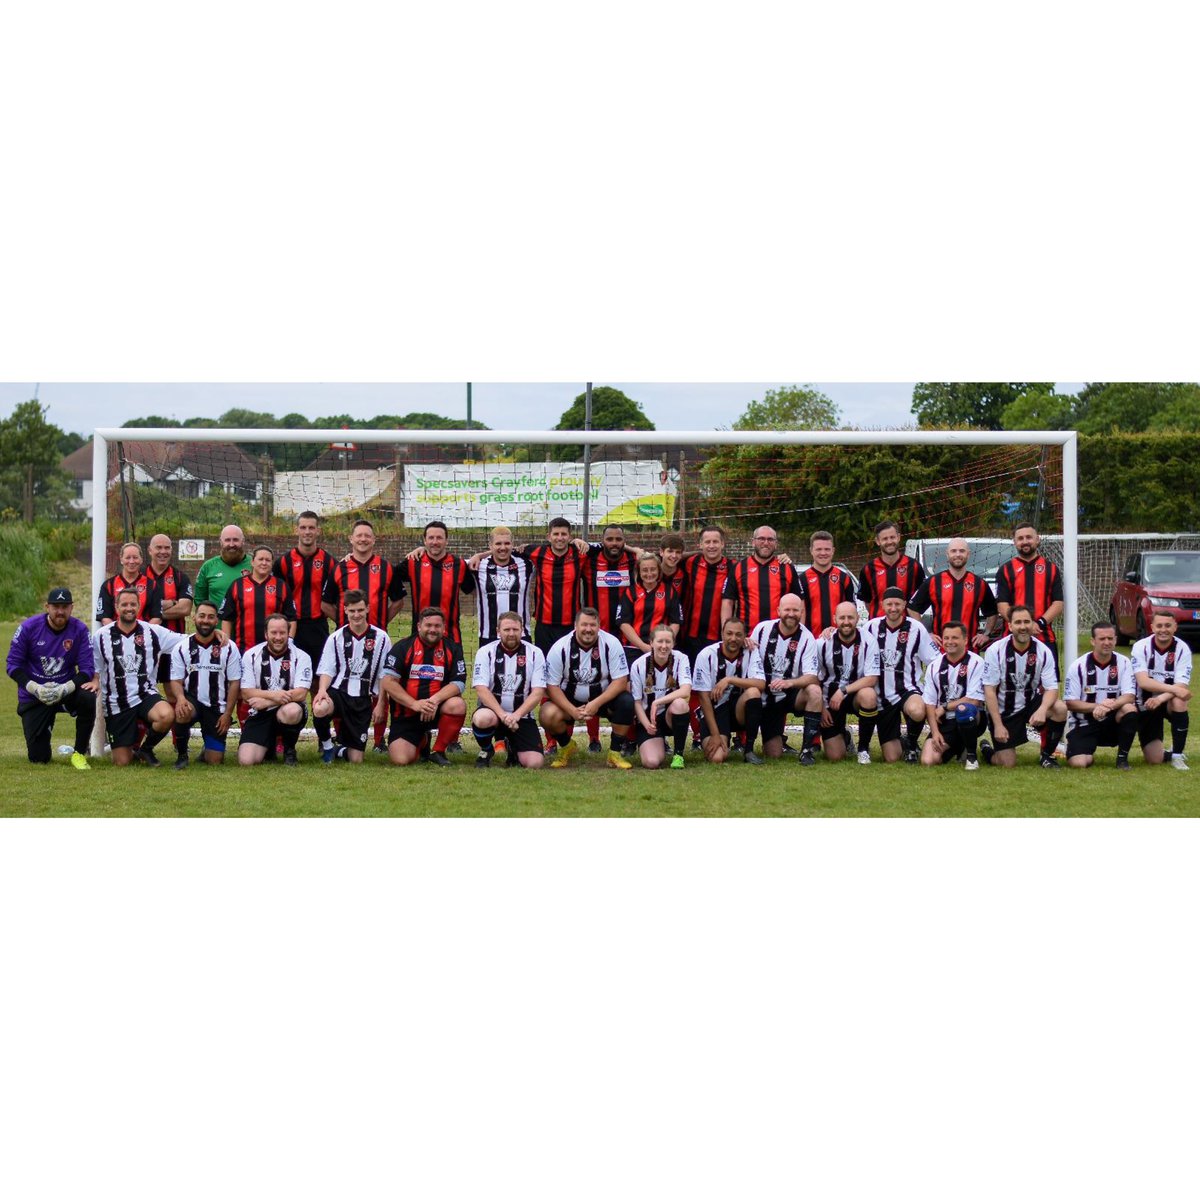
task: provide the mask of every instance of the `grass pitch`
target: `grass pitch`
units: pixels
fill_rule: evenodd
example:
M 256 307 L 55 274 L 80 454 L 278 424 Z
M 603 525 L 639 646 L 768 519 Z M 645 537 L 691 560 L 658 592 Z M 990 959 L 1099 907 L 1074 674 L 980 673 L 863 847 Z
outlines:
M 322 765 L 314 741 L 301 742 L 298 769 L 269 764 L 251 769 L 237 768 L 234 739 L 226 765 L 215 769 L 196 762 L 185 772 L 172 771 L 170 738 L 160 746 L 164 767 L 115 770 L 106 759 L 93 762 L 90 773 L 76 772 L 64 756 L 42 766 L 29 765 L 16 709 L 16 687 L 5 674 L 0 691 L 0 815 L 93 817 L 202 816 L 237 817 L 642 817 L 859 817 L 997 817 L 1200 816 L 1200 775 L 1145 765 L 1135 745 L 1130 773 L 1114 770 L 1114 750 L 1101 750 L 1097 765 L 1087 771 L 1041 770 L 1034 747 L 1023 747 L 1012 771 L 984 767 L 970 774 L 957 764 L 936 768 L 881 763 L 876 742 L 871 766 L 859 766 L 853 758 L 802 769 L 792 757 L 750 768 L 737 759 L 717 768 L 689 750 L 685 771 L 606 768 L 603 757 L 580 754 L 567 770 L 507 770 L 500 755 L 488 771 L 474 769 L 474 740 L 464 729 L 465 754 L 453 756 L 454 768 L 392 767 L 383 756 L 370 754 L 362 765 Z M 72 741 L 73 725 L 60 719 L 53 738 L 54 746 Z M 0 624 L 5 647 L 10 643 L 15 623 Z

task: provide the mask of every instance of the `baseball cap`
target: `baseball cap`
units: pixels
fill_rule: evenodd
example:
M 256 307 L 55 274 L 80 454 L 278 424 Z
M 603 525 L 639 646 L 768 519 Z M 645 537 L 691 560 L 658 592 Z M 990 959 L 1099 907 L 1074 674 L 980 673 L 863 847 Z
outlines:
M 72 592 L 67 588 L 63 587 L 54 587 L 50 591 L 47 597 L 47 604 L 73 604 Z
M 908 598 L 900 588 L 892 586 L 886 589 L 882 595 L 882 599 L 895 599 L 906 600 Z

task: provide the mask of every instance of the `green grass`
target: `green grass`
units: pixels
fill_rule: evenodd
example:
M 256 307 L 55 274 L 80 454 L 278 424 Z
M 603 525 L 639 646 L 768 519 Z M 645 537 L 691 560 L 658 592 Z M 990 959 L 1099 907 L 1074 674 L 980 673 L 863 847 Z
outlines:
M 196 765 L 178 774 L 167 765 L 152 773 L 140 766 L 118 771 L 103 759 L 87 774 L 74 771 L 63 756 L 40 768 L 28 764 L 15 705 L 15 686 L 5 675 L 0 694 L 0 816 L 142 817 L 149 816 L 295 817 L 302 816 L 483 816 L 594 817 L 837 816 L 938 817 L 1200 816 L 1200 789 L 1191 775 L 1145 764 L 1135 746 L 1130 773 L 1115 772 L 1113 750 L 1101 750 L 1097 766 L 1088 771 L 1042 771 L 1033 747 L 1021 748 L 1016 769 L 967 772 L 957 765 L 929 769 L 902 764 L 861 767 L 852 759 L 803 769 L 792 758 L 749 768 L 737 760 L 716 768 L 690 752 L 685 771 L 611 770 L 584 753 L 565 771 L 474 770 L 473 738 L 464 737 L 465 752 L 450 770 L 423 765 L 400 769 L 373 753 L 361 766 L 322 766 L 314 742 L 301 743 L 299 769 L 272 765 L 240 770 L 231 759 L 220 769 Z M 59 721 L 54 745 L 72 741 L 72 725 Z M 0 624 L 6 652 L 15 625 Z M 168 739 L 163 759 L 172 758 Z

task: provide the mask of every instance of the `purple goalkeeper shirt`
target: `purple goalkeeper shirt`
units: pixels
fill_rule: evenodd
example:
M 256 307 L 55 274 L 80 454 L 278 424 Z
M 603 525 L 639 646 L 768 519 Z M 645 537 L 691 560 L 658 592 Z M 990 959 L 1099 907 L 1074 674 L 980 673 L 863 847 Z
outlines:
M 10 676 L 15 672 L 25 672 L 31 682 L 61 684 L 80 676 L 89 681 L 96 673 L 89 630 L 83 621 L 70 616 L 62 633 L 56 633 L 50 627 L 46 613 L 42 613 L 27 619 L 17 628 L 7 658 L 7 671 Z M 35 699 L 19 684 L 18 689 L 18 705 Z

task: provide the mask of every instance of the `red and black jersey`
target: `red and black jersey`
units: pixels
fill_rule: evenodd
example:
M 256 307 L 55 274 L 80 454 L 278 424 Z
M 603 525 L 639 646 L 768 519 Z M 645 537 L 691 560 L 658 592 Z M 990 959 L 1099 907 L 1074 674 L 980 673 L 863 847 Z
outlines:
M 231 639 L 243 654 L 266 639 L 266 625 L 269 617 L 279 612 L 291 622 L 296 620 L 296 611 L 286 582 L 272 575 L 262 582 L 258 582 L 250 574 L 232 584 L 226 594 L 219 611 L 221 622 L 230 622 L 232 626 Z
M 582 579 L 583 605 L 595 607 L 599 611 L 601 628 L 619 638 L 619 626 L 616 622 L 616 610 L 623 596 L 633 585 L 637 577 L 637 556 L 629 549 L 623 550 L 615 561 L 606 555 L 602 546 L 592 545 L 587 554 Z
M 153 598 L 152 582 L 144 570 L 132 583 L 119 573 L 105 580 L 100 589 L 97 601 L 96 618 L 116 621 L 115 597 L 122 590 L 133 587 L 138 593 L 140 599 L 137 620 L 149 620 L 148 608 Z
M 714 641 L 719 640 L 721 603 L 729 573 L 733 566 L 732 561 L 723 556 L 711 563 L 700 552 L 684 557 L 676 573 L 685 577 L 684 616 L 681 634 L 686 638 Z
M 569 544 L 563 555 L 555 555 L 549 542 L 528 550 L 527 556 L 534 569 L 537 586 L 533 617 L 537 623 L 564 626 L 573 625 L 579 605 L 580 582 L 585 569 L 584 557 L 573 543 Z
M 461 645 L 460 612 L 460 594 L 475 592 L 477 578 L 463 559 L 449 552 L 436 562 L 423 550 L 418 556 L 404 560 L 401 567 L 412 601 L 412 630 L 415 637 L 420 610 L 427 607 L 438 607 L 444 615 L 447 637 Z
M 1011 605 L 1023 605 L 1030 608 L 1035 620 L 1043 616 L 1052 603 L 1063 600 L 1063 584 L 1058 566 L 1039 555 L 1028 562 L 1016 556 L 1000 568 L 997 575 L 996 600 Z M 1039 630 L 1037 635 L 1051 645 L 1055 643 L 1053 628 L 1048 625 L 1043 636 Z
M 146 569 L 145 576 L 152 587 L 152 594 L 146 610 L 148 619 L 160 619 L 164 627 L 179 633 L 186 632 L 186 620 L 181 617 L 167 619 L 161 617 L 163 605 L 169 605 L 180 599 L 191 599 L 193 594 L 191 582 L 187 574 L 171 565 L 160 576 L 151 567 Z
M 901 590 L 907 599 L 925 582 L 926 574 L 921 564 L 915 559 L 902 553 L 895 563 L 889 564 L 879 555 L 867 561 L 860 575 L 858 597 L 867 605 L 871 619 L 883 615 L 882 601 L 883 593 L 889 588 L 895 587 Z
M 908 605 L 915 611 L 920 613 L 933 608 L 933 633 L 940 635 L 944 625 L 951 620 L 964 622 L 968 631 L 968 645 L 979 631 L 980 617 L 990 617 L 997 613 L 996 599 L 985 579 L 971 572 L 965 572 L 961 579 L 956 579 L 947 568 L 930 576 L 911 598 Z
M 347 591 L 362 590 L 367 598 L 369 622 L 386 631 L 388 623 L 388 610 L 391 602 L 404 598 L 405 591 L 402 577 L 390 562 L 375 554 L 365 562 L 351 556 L 335 563 L 326 582 L 322 600 L 336 608 L 335 625 L 339 627 L 346 623 L 345 609 L 343 598 Z
M 729 572 L 723 597 L 734 601 L 734 614 L 746 623 L 747 630 L 751 630 L 763 621 L 777 619 L 781 596 L 788 594 L 802 595 L 797 571 L 793 565 L 779 563 L 777 556 L 763 562 L 752 556 L 738 562 Z
M 326 582 L 335 568 L 335 559 L 324 548 L 317 548 L 312 555 L 303 555 L 296 547 L 277 558 L 273 570 L 274 575 L 288 584 L 299 621 L 326 620 L 321 607 Z
M 402 639 L 393 646 L 384 661 L 380 674 L 381 678 L 396 677 L 405 692 L 415 700 L 429 699 L 449 684 L 458 683 L 460 694 L 466 691 L 466 665 L 461 646 L 453 640 L 444 638 L 434 646 L 428 646 L 417 636 Z M 410 711 L 391 700 L 390 704 L 392 717 L 408 716 Z
M 662 583 L 679 603 L 682 611 L 686 603 L 687 589 L 687 578 L 682 570 L 682 559 L 671 576 L 661 575 Z
M 823 572 L 811 565 L 799 574 L 799 593 L 805 601 L 805 626 L 818 637 L 822 631 L 834 625 L 834 613 L 838 603 L 855 601 L 855 592 L 852 578 L 844 568 L 834 565 Z
M 617 634 L 625 645 L 630 644 L 621 631 L 621 626 L 629 624 L 643 642 L 649 643 L 653 629 L 660 625 L 680 624 L 682 620 L 681 607 L 671 588 L 660 582 L 652 592 L 640 584 L 636 584 L 621 599 L 616 610 Z

